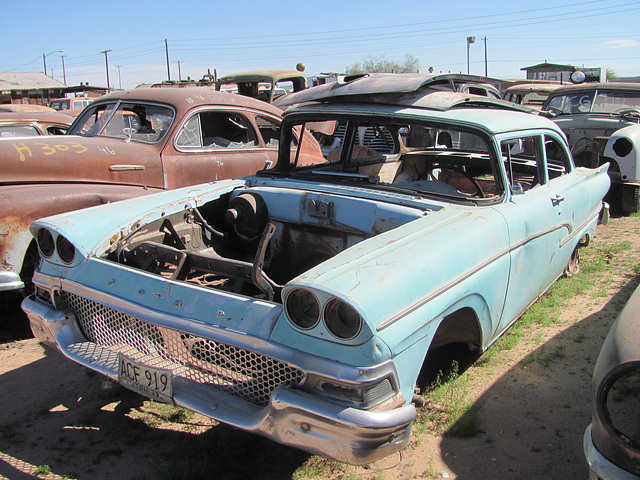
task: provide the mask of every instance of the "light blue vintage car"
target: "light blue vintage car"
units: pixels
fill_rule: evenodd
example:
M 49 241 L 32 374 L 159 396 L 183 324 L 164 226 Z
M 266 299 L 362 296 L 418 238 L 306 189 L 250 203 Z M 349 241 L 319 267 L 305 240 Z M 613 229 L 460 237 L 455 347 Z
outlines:
M 452 86 L 429 83 L 420 75 L 369 75 L 311 89 L 290 96 L 280 139 L 278 164 L 272 169 L 246 178 L 200 185 L 42 219 L 31 225 L 42 258 L 34 277 L 37 293 L 23 302 L 36 338 L 74 360 L 152 398 L 176 404 L 279 442 L 352 464 L 366 464 L 406 447 L 416 412 L 412 400 L 417 379 L 429 350 L 457 341 L 483 352 L 561 275 L 579 268 L 578 250 L 593 238 L 609 185 L 606 165 L 597 169 L 575 168 L 563 133 L 552 121 L 526 112 L 512 103 L 450 91 Z M 306 128 L 314 137 L 300 135 Z

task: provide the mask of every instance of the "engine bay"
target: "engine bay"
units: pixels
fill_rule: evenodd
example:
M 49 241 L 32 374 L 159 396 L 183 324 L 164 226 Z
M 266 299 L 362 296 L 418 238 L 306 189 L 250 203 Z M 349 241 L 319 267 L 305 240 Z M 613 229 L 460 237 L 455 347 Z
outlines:
M 410 207 L 305 191 L 285 191 L 267 187 L 254 189 L 240 189 L 196 208 L 187 208 L 181 212 L 165 216 L 145 225 L 117 244 L 104 258 L 170 279 L 281 303 L 280 293 L 283 287 L 290 280 L 362 241 L 397 227 L 424 215 L 424 211 Z

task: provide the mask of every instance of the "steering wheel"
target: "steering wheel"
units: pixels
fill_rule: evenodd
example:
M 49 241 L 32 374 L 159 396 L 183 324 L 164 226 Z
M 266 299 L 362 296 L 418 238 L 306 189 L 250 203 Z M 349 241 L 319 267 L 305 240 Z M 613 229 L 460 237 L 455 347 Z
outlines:
M 549 110 L 543 111 L 541 113 L 542 115 L 547 117 L 551 117 L 551 118 L 559 115 L 563 113 L 563 110 L 557 107 L 552 106 L 547 109 Z
M 450 170 L 455 172 L 463 176 L 471 182 L 476 190 L 472 195 L 476 197 L 482 198 L 486 197 L 482 189 L 477 181 L 473 176 L 461 169 L 457 167 L 452 165 L 440 164 L 434 164 L 429 167 L 422 172 L 421 178 L 428 180 L 430 176 L 432 180 L 438 180 L 432 172 L 437 169 L 444 170 Z
M 636 109 L 626 109 L 616 112 L 616 114 L 618 114 L 623 117 L 627 116 L 632 117 L 640 117 L 640 110 Z

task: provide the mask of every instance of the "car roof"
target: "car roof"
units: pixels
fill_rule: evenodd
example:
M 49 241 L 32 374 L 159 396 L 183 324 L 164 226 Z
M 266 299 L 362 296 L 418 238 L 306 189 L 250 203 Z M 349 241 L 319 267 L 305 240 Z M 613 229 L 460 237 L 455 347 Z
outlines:
M 506 92 L 510 93 L 515 92 L 544 92 L 542 93 L 552 92 L 562 87 L 562 85 L 549 83 L 548 84 L 542 83 L 525 83 L 521 84 L 517 84 L 507 88 Z
M 26 104 L 0 104 L 0 112 L 55 112 L 56 110 L 44 105 Z
M 152 86 L 144 85 L 134 89 L 118 91 L 100 97 L 94 101 L 92 105 L 115 100 L 155 102 L 168 104 L 175 107 L 179 116 L 197 106 L 214 105 L 254 109 L 267 112 L 279 117 L 283 114 L 281 110 L 266 103 L 249 97 L 230 93 L 217 91 L 211 86 L 204 86 L 173 88 L 156 88 Z
M 414 93 L 426 88 L 442 89 L 442 87 L 452 90 L 452 84 L 490 84 L 498 80 L 480 76 L 460 74 L 424 74 L 420 73 L 394 74 L 374 73 L 361 75 L 347 76 L 342 80 L 314 87 L 288 96 L 286 100 L 281 102 L 280 106 L 312 101 L 334 101 L 348 97 L 350 101 L 369 101 L 371 96 L 389 95 L 406 94 Z M 399 102 L 400 98 L 389 97 L 387 101 L 391 103 Z M 367 97 L 359 99 L 357 97 Z
M 624 82 L 589 82 L 580 84 L 562 86 L 553 92 L 554 96 L 556 95 L 574 92 L 600 90 L 625 91 L 636 91 L 640 92 L 640 83 Z
M 362 103 L 333 102 L 300 104 L 291 107 L 285 111 L 285 118 L 318 114 L 344 114 L 369 115 L 396 119 L 404 116 L 416 119 L 424 119 L 480 129 L 492 135 L 514 131 L 541 129 L 552 130 L 562 136 L 562 130 L 552 121 L 536 114 L 531 114 L 532 110 L 506 101 L 462 93 L 441 91 L 427 94 L 420 99 L 424 103 L 429 103 L 430 107 L 419 105 L 399 105 L 381 104 L 376 102 Z
M 221 77 L 216 82 L 217 86 L 228 83 L 245 82 L 263 82 L 276 83 L 283 80 L 298 79 L 303 79 L 306 86 L 306 77 L 303 73 L 296 70 L 274 70 L 267 69 L 263 70 L 259 70 L 240 72 Z
M 10 123 L 14 122 L 19 123 L 42 122 L 47 123 L 56 123 L 70 125 L 74 119 L 66 114 L 55 111 L 17 112 L 10 112 L 0 111 L 0 122 L 6 123 Z

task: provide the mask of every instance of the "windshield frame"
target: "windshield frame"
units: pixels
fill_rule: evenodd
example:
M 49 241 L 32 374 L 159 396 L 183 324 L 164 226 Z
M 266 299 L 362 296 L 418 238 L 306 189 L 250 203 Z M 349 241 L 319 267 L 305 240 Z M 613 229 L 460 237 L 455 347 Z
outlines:
M 132 141 L 147 144 L 156 144 L 162 141 L 167 135 L 172 128 L 176 121 L 176 109 L 172 106 L 167 104 L 156 102 L 117 99 L 113 101 L 93 103 L 86 107 L 69 129 L 68 134 L 89 137 L 98 137 L 119 139 L 125 141 Z M 118 112 L 132 112 L 137 104 L 146 108 L 150 107 L 162 109 L 171 114 L 166 126 L 161 129 L 160 133 L 156 139 L 150 140 L 144 137 L 138 137 L 134 131 L 125 132 L 126 128 L 122 129 L 122 135 L 105 134 L 107 127 Z M 86 127 L 92 117 L 94 117 L 99 111 L 103 112 L 91 126 Z M 122 108 L 125 106 L 135 106 L 132 108 Z M 153 128 L 145 133 L 154 132 Z M 150 127 L 150 120 L 147 121 Z

